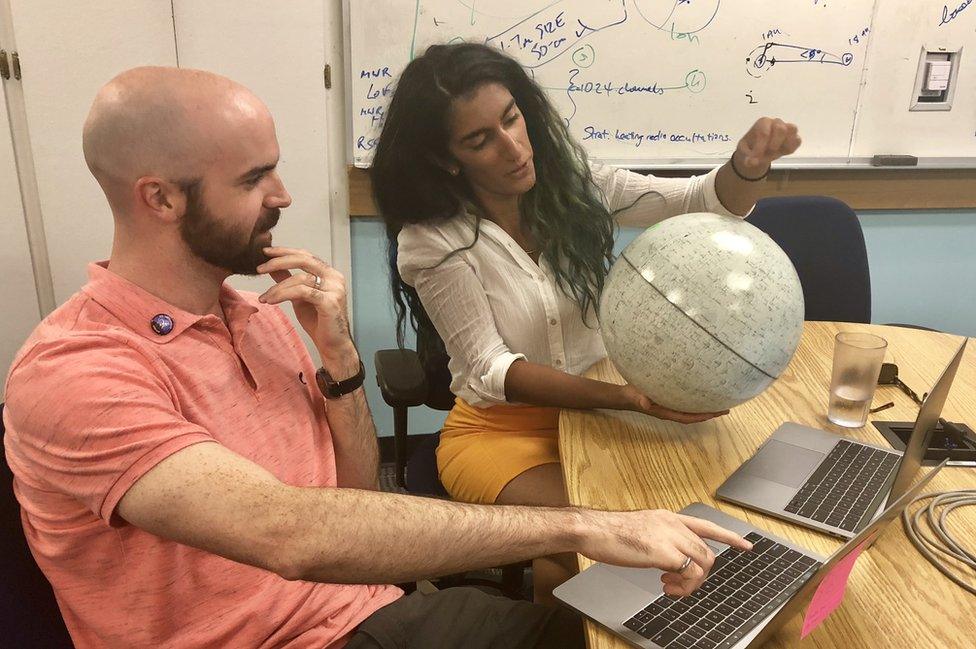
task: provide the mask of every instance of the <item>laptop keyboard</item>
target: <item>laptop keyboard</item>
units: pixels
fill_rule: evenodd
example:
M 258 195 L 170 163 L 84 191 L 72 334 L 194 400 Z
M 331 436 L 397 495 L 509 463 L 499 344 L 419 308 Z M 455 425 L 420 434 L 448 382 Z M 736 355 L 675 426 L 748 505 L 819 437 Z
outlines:
M 679 598 L 662 595 L 624 622 L 624 626 L 662 647 L 681 649 L 690 648 L 711 649 L 732 647 L 806 582 L 821 564 L 814 559 L 782 545 L 753 531 L 744 537 L 755 545 L 751 552 L 743 552 L 730 547 L 718 555 L 708 576 L 700 588 L 687 597 Z
M 854 530 L 884 485 L 900 459 L 900 455 L 843 440 L 840 440 L 784 509 L 788 512 L 848 531 Z

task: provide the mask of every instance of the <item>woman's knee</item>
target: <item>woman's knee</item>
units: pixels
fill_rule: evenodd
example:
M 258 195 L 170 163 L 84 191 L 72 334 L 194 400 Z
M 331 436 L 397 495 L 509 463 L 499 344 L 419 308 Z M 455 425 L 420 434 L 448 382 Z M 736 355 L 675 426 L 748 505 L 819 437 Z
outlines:
M 504 487 L 495 500 L 495 504 L 549 506 L 565 506 L 569 504 L 560 464 L 552 463 L 534 467 L 525 471 L 514 478 Z

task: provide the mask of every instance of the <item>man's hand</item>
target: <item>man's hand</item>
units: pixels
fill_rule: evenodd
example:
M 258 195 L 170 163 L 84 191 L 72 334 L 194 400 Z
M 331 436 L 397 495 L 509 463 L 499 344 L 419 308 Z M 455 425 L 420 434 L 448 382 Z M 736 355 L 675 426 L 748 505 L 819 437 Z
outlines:
M 593 560 L 622 566 L 644 568 L 655 567 L 666 572 L 661 578 L 665 594 L 682 597 L 688 595 L 701 586 L 715 560 L 715 554 L 702 538 L 712 539 L 744 551 L 752 550 L 752 545 L 737 534 L 708 521 L 663 510 L 649 510 L 629 512 L 609 512 L 580 510 L 584 523 L 584 542 L 580 553 Z M 691 558 L 690 563 L 682 570 L 686 558 Z
M 326 364 L 327 356 L 348 355 L 353 348 L 348 322 L 346 281 L 344 277 L 327 263 L 304 250 L 281 247 L 268 247 L 263 250 L 271 259 L 257 267 L 258 273 L 268 273 L 277 283 L 260 296 L 259 301 L 274 305 L 289 300 L 294 308 L 298 321 L 312 339 Z M 348 374 L 358 372 L 358 356 L 355 365 Z M 347 378 L 340 374 L 337 379 Z
M 795 152 L 801 144 L 797 126 L 777 118 L 761 117 L 739 141 L 733 156 L 736 167 L 742 174 L 751 177 L 760 177 L 768 171 L 771 163 L 777 159 Z
M 625 409 L 644 413 L 662 419 L 674 421 L 685 424 L 698 423 L 722 415 L 728 414 L 728 410 L 711 413 L 686 413 L 670 409 L 655 403 L 632 385 L 628 384 L 620 386 L 625 405 Z

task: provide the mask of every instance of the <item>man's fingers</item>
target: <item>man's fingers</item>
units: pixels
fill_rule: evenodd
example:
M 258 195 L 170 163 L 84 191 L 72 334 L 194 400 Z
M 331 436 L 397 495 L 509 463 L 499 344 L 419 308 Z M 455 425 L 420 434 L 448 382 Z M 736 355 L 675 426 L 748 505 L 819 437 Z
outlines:
M 301 273 L 293 275 L 287 271 L 275 271 L 278 275 L 285 273 L 281 278 L 273 276 L 277 283 L 272 286 L 259 297 L 259 301 L 265 301 L 267 298 L 276 294 L 282 290 L 296 286 L 310 283 L 306 280 L 307 274 Z
M 334 301 L 336 297 L 303 283 L 283 287 L 279 284 L 274 287 L 261 297 L 260 301 L 269 304 L 278 304 L 286 301 L 297 302 L 306 302 L 312 305 L 323 305 L 328 310 L 336 306 Z
M 318 292 L 326 293 L 345 294 L 345 286 L 342 281 L 331 278 L 322 280 L 316 288 L 315 283 L 315 276 L 301 272 L 293 275 L 289 274 L 266 291 L 259 297 L 259 301 L 273 303 L 278 303 L 281 291 L 303 286 L 310 288 Z M 303 291 L 298 291 L 299 299 L 317 298 L 316 294 Z
M 687 532 L 683 545 L 679 546 L 686 555 L 691 558 L 693 563 L 699 566 L 702 570 L 704 574 L 708 573 L 714 563 L 715 558 L 715 554 L 701 538 L 691 532 Z M 688 571 L 681 573 L 686 575 Z
M 665 584 L 665 592 L 670 595 L 687 596 L 696 590 L 704 580 L 705 574 L 701 567 L 693 561 L 684 571 L 678 572 L 665 572 L 661 578 L 663 584 Z
M 275 304 L 283 302 L 282 295 L 286 294 L 291 295 L 297 295 L 299 299 L 307 300 L 313 295 L 307 292 L 303 289 L 311 289 L 303 274 L 301 275 L 293 275 L 283 281 L 272 286 L 259 297 L 259 301 L 264 303 Z M 294 289 L 298 289 L 297 293 Z
M 271 246 L 264 248 L 264 252 L 270 257 L 275 258 L 288 255 L 313 256 L 308 250 L 279 246 Z
M 322 288 L 328 286 L 345 289 L 345 279 L 341 273 L 326 263 L 310 255 L 290 255 L 272 259 L 256 267 L 259 273 L 270 275 L 277 283 L 283 282 L 293 275 L 292 271 L 299 271 L 298 277 L 320 277 L 322 281 Z M 310 285 L 315 283 L 309 280 Z
M 748 551 L 752 549 L 752 544 L 739 535 L 716 524 L 699 518 L 678 514 L 678 516 L 685 525 L 689 529 L 700 537 L 715 540 L 737 548 L 744 551 Z
M 258 273 L 265 273 L 269 274 L 274 271 L 300 269 L 312 274 L 321 275 L 325 274 L 331 267 L 324 262 L 310 255 L 290 255 L 286 256 L 273 258 L 257 267 Z

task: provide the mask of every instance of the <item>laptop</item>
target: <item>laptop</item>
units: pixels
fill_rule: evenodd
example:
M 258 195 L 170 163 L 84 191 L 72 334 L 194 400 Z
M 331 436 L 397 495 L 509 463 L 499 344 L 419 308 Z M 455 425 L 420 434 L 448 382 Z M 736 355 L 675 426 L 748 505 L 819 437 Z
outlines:
M 839 562 L 864 543 L 873 541 L 891 521 L 895 519 L 944 465 L 943 461 L 829 558 L 825 560 L 799 546 L 700 503 L 689 505 L 680 513 L 705 519 L 738 533 L 754 543 L 752 552 L 743 552 L 716 541 L 704 540 L 716 553 L 716 560 L 701 588 L 685 598 L 674 598 L 663 593 L 660 570 L 628 568 L 596 563 L 555 589 L 553 594 L 563 603 L 638 647 L 676 649 L 740 649 L 761 645 L 797 612 L 807 607 L 821 582 Z
M 967 338 L 962 343 L 922 404 L 904 452 L 869 444 L 790 422 L 781 425 L 764 444 L 717 489 L 718 498 L 844 538 L 850 538 L 866 526 L 883 507 L 885 501 L 891 502 L 904 493 L 918 472 L 932 433 L 937 424 L 967 343 Z

